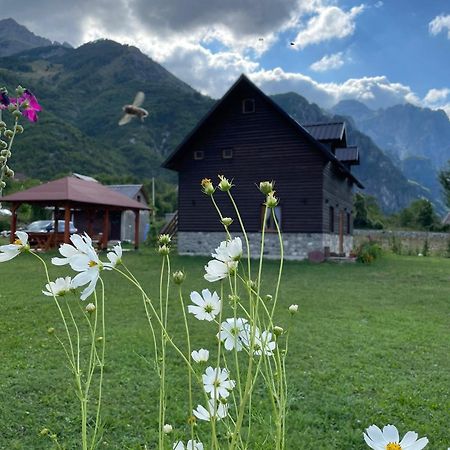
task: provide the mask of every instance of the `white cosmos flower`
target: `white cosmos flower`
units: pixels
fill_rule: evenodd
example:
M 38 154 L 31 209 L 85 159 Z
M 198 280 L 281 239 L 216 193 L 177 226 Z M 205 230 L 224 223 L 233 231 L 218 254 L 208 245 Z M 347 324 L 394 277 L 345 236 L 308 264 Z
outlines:
M 104 267 L 92 245 L 92 241 L 86 233 L 83 236 L 75 234 L 70 237 L 73 245 L 67 244 L 62 244 L 59 250 L 63 258 L 52 258 L 52 263 L 56 265 L 62 265 L 69 264 L 73 270 L 80 273 L 73 278 L 71 287 L 76 288 L 88 284 L 88 285 L 82 292 L 80 297 L 82 301 L 90 296 L 95 289 L 100 273 L 103 268 L 110 269 L 110 267 Z
M 242 242 L 239 236 L 229 241 L 222 241 L 219 246 L 212 255 L 215 259 L 226 263 L 233 261 L 237 261 L 241 258 L 242 254 Z
M 253 354 L 260 357 L 263 353 L 267 356 L 272 356 L 273 352 L 276 347 L 276 343 L 272 339 L 272 333 L 268 331 L 261 332 L 259 328 L 255 327 L 254 332 L 254 349 Z M 244 331 L 241 334 L 241 338 L 244 344 L 247 348 L 251 348 L 251 339 L 252 327 L 248 324 L 247 324 Z
M 12 244 L 4 245 L 0 246 L 0 262 L 5 262 L 12 259 L 24 251 L 29 250 L 28 238 L 28 234 L 26 232 L 18 231 L 15 233 L 17 238 Z
M 199 349 L 198 351 L 194 350 L 191 354 L 193 360 L 198 363 L 208 361 L 209 357 L 209 351 L 205 349 Z
M 374 450 L 422 450 L 428 443 L 428 439 L 425 437 L 418 439 L 418 434 L 412 431 L 407 432 L 401 441 L 400 440 L 398 431 L 396 427 L 392 425 L 383 426 L 383 432 L 376 425 L 372 425 L 367 428 L 365 433 L 363 433 L 364 439 L 367 445 Z
M 204 450 L 204 446 L 203 445 L 200 441 L 190 440 L 186 443 L 186 448 L 184 445 L 182 441 L 175 442 L 173 445 L 173 450 Z
M 210 395 L 212 399 L 226 398 L 230 395 L 230 391 L 235 387 L 235 381 L 229 379 L 229 372 L 226 368 L 222 369 L 209 366 L 205 371 L 202 377 L 204 388 L 206 393 Z
M 62 296 L 70 292 L 74 289 L 72 285 L 72 280 L 70 276 L 64 278 L 60 277 L 53 282 L 52 281 L 45 285 L 46 291 L 43 290 L 42 293 L 47 296 Z
M 120 264 L 122 261 L 122 253 L 123 253 L 120 241 L 118 244 L 114 246 L 112 251 L 107 253 L 107 257 L 110 262 L 111 263 L 104 263 L 105 267 L 109 267 L 113 268 Z
M 190 297 L 192 302 L 198 306 L 190 305 L 188 307 L 188 312 L 194 314 L 198 320 L 204 320 L 211 321 L 220 313 L 221 307 L 221 301 L 219 297 L 215 291 L 213 294 L 207 289 L 202 290 L 202 295 L 195 291 L 191 292 Z
M 224 346 L 226 350 L 231 350 L 235 348 L 237 351 L 241 351 L 243 347 L 242 339 L 242 335 L 245 331 L 247 320 L 243 318 L 229 318 L 221 324 L 220 332 L 217 335 L 218 339 L 224 342 Z
M 222 419 L 227 416 L 228 409 L 228 405 L 220 402 L 217 403 L 214 399 L 209 399 L 208 402 L 208 409 L 207 409 L 201 405 L 198 405 L 197 409 L 192 412 L 199 420 L 210 421 L 213 416 L 218 420 Z
M 238 262 L 234 261 L 224 262 L 214 259 L 209 261 L 205 268 L 206 272 L 207 272 L 204 276 L 205 279 L 210 282 L 214 282 L 227 277 L 231 273 L 235 271 L 237 267 Z

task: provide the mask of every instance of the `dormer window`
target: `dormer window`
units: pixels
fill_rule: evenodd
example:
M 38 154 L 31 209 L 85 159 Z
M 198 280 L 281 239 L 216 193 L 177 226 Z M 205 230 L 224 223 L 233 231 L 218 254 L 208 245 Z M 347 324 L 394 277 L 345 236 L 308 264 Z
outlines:
M 242 112 L 245 114 L 250 113 L 254 113 L 255 111 L 255 100 L 250 98 L 249 98 L 242 100 Z
M 194 152 L 194 160 L 203 160 L 204 158 L 204 151 L 202 150 L 197 150 L 195 151 Z

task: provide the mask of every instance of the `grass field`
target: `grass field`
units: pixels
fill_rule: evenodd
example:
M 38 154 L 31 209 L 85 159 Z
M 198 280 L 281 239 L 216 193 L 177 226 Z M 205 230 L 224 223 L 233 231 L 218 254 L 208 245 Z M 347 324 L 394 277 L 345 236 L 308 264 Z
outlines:
M 287 262 L 283 278 L 278 324 L 285 327 L 289 319 L 288 306 L 293 303 L 301 305 L 290 336 L 288 367 L 289 390 L 288 445 L 289 450 L 338 449 L 363 449 L 362 431 L 369 425 L 394 423 L 402 434 L 410 429 L 429 437 L 429 450 L 449 448 L 450 374 L 450 259 L 386 256 L 372 265 L 342 265 Z M 71 379 L 62 350 L 47 329 L 51 327 L 61 330 L 53 300 L 39 294 L 45 282 L 43 270 L 29 254 L 0 265 L 0 449 L 51 449 L 50 441 L 39 436 L 40 429 L 47 427 L 57 433 L 61 442 L 69 449 L 78 449 L 75 439 L 78 435 L 78 403 L 70 386 Z M 101 449 L 152 449 L 157 438 L 158 381 L 149 361 L 152 347 L 140 296 L 113 274 L 107 272 L 105 279 L 107 290 L 107 361 L 105 376 L 103 420 L 105 428 Z M 125 254 L 125 261 L 154 297 L 157 293 L 160 258 L 148 249 Z M 179 428 L 184 422 L 185 401 L 184 368 L 172 363 L 169 368 L 170 383 L 168 421 Z M 186 294 L 209 286 L 202 278 L 205 259 L 172 256 L 172 268 L 184 268 L 189 275 L 183 287 Z M 207 346 L 216 329 L 191 319 L 195 335 L 193 347 Z M 176 338 L 183 338 L 182 316 L 174 291 L 169 327 Z M 266 262 L 266 289 L 274 285 L 277 263 Z M 268 426 L 268 414 L 261 410 L 254 420 L 256 434 Z M 53 277 L 67 272 L 52 267 Z

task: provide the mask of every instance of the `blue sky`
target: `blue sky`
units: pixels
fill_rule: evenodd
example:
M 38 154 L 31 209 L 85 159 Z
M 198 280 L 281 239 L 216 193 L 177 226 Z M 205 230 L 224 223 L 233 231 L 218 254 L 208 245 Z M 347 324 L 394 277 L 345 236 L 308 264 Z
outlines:
M 198 90 L 215 98 L 220 97 L 243 71 L 268 93 L 295 91 L 325 108 L 343 99 L 358 99 L 373 108 L 386 107 L 399 103 L 410 102 L 420 106 L 444 109 L 450 117 L 450 0 L 206 0 L 115 0 L 113 9 L 106 0 L 39 0 L 2 0 L 4 17 L 12 17 L 35 33 L 53 40 L 67 41 L 77 46 L 87 41 L 104 37 L 134 45 Z

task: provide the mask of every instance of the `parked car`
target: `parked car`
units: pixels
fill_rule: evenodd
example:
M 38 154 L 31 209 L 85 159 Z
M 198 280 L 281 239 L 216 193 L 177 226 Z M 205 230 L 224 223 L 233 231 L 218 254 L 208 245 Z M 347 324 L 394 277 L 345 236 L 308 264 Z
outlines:
M 54 231 L 54 220 L 39 220 L 29 224 L 25 227 L 24 231 L 28 232 L 41 233 L 46 233 Z M 64 220 L 58 220 L 58 233 L 64 233 L 65 229 L 65 224 Z M 76 233 L 79 230 L 74 226 L 73 222 L 69 222 L 69 230 L 70 234 Z

